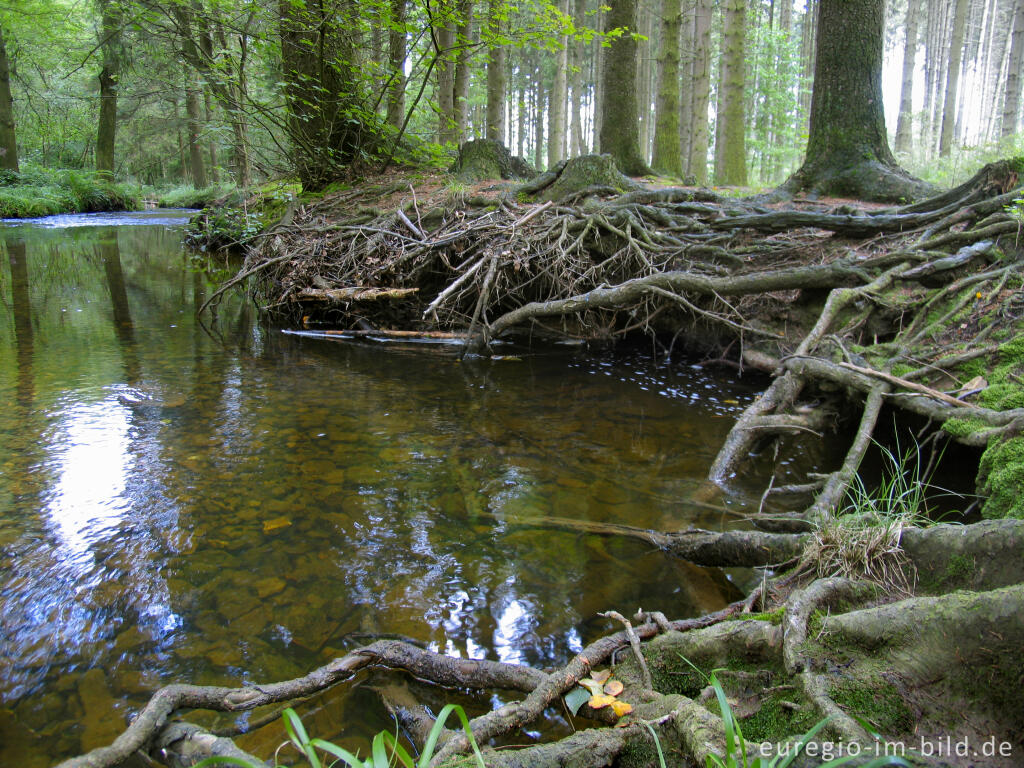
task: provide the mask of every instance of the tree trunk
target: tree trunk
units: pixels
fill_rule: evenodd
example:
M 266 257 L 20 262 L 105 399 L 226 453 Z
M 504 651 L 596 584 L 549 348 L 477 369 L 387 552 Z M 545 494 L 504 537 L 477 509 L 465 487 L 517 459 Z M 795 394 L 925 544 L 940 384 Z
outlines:
M 697 0 L 694 17 L 693 92 L 693 104 L 690 129 L 691 139 L 691 149 L 689 161 L 689 171 L 699 185 L 706 185 L 708 181 L 708 148 L 709 144 L 708 111 L 710 96 L 711 50 L 711 32 L 713 8 L 712 0 Z
M 663 0 L 661 39 L 659 59 L 656 119 L 652 167 L 658 173 L 681 178 L 683 174 L 680 154 L 679 67 L 679 39 L 682 10 L 681 0 Z
M 488 46 L 487 78 L 486 138 L 504 143 L 505 124 L 504 117 L 506 81 L 506 61 L 507 57 L 505 47 L 499 44 Z M 501 7 L 501 0 L 489 0 L 488 11 L 488 33 L 493 36 L 500 35 L 501 25 L 499 14 Z
M 552 167 L 565 158 L 566 134 L 566 103 L 568 95 L 567 89 L 568 49 L 569 41 L 567 36 L 562 36 L 560 40 L 560 47 L 555 54 L 555 62 L 554 81 L 550 96 L 549 111 L 548 168 Z M 559 10 L 563 13 L 568 13 L 568 0 L 559 0 Z
M 806 121 L 809 117 L 811 106 L 811 97 L 813 74 L 815 70 L 815 55 L 818 25 L 819 0 L 807 0 L 802 22 L 801 41 L 801 60 L 803 64 L 802 70 L 803 74 L 799 97 L 799 111 Z
M 436 15 L 433 21 L 436 47 L 435 53 L 438 57 L 436 68 L 436 104 L 438 111 L 438 142 L 443 145 L 457 141 L 457 125 L 455 119 L 455 65 L 453 51 L 455 41 L 454 10 L 451 5 L 451 0 L 445 0 L 436 4 Z
M 898 153 L 907 154 L 911 152 L 913 140 L 913 89 L 918 33 L 918 13 L 921 0 L 907 0 L 907 10 L 905 24 L 905 40 L 902 71 L 901 93 L 895 140 L 895 148 Z
M 406 34 L 405 30 L 407 6 L 406 0 L 391 0 L 391 21 L 392 27 L 389 33 L 388 49 L 390 86 L 388 86 L 386 119 L 388 124 L 397 129 L 401 129 L 405 116 L 405 77 L 404 68 L 407 55 Z
M 189 162 L 193 184 L 197 188 L 205 188 L 208 184 L 202 149 L 202 121 L 200 103 L 200 85 L 195 82 L 194 74 L 186 69 L 185 75 L 187 84 L 185 100 L 188 132 Z
M 472 20 L 473 4 L 472 0 L 459 0 L 455 42 L 458 47 L 455 58 L 453 105 L 453 114 L 456 134 L 455 141 L 460 144 L 466 139 L 469 110 L 468 98 L 470 77 L 469 68 L 469 57 L 472 40 Z
M 742 0 L 729 0 L 725 6 L 725 17 L 720 72 L 720 85 L 716 126 L 715 165 L 715 175 L 717 184 L 741 186 L 747 184 L 744 117 L 745 67 L 746 3 Z
M 19 166 L 16 139 L 16 128 L 13 107 L 13 100 L 10 87 L 10 74 L 5 42 L 2 28 L 0 28 L 0 168 L 16 172 L 20 171 Z
M 606 48 L 602 76 L 602 104 L 600 142 L 601 152 L 611 154 L 620 170 L 627 175 L 639 176 L 650 172 L 640 152 L 636 73 L 637 43 L 628 32 L 613 40 L 610 46 Z M 609 0 L 605 22 L 608 29 L 624 28 L 632 32 L 637 30 L 637 0 Z
M 1009 61 L 1006 80 L 1001 127 L 1001 136 L 1005 138 L 1016 134 L 1020 110 L 1021 86 L 1021 69 L 1024 62 L 1024 0 L 1017 0 L 1013 14 L 1013 28 L 1010 46 Z
M 689 167 L 692 144 L 692 136 L 691 132 L 694 94 L 693 89 L 693 59 L 695 50 L 694 39 L 694 17 L 697 3 L 693 0 L 688 0 L 682 10 L 679 64 L 680 81 L 679 100 L 679 140 L 680 164 L 684 179 L 692 173 Z
M 949 49 L 949 62 L 947 73 L 939 146 L 940 156 L 948 156 L 951 150 L 954 131 L 954 121 L 957 110 L 960 72 L 964 43 L 965 24 L 967 11 L 967 0 L 956 0 L 951 41 Z
M 101 7 L 100 48 L 102 52 L 102 65 L 98 77 L 100 88 L 100 107 L 97 131 L 96 148 L 96 172 L 109 176 L 113 176 L 117 112 L 118 84 L 120 65 L 121 27 L 121 13 L 114 0 L 103 0 Z
M 544 167 L 543 161 L 544 157 L 544 143 L 545 109 L 546 96 L 543 81 L 542 61 L 541 63 L 539 55 L 534 70 L 534 106 L 535 110 L 534 117 L 534 154 L 535 166 L 538 170 Z
M 889 148 L 884 121 L 881 81 L 884 33 L 884 0 L 820 0 L 815 73 L 811 110 L 809 138 L 804 164 L 780 190 L 791 195 L 806 189 L 812 193 L 855 197 L 868 200 L 898 201 L 930 191 L 923 183 L 910 177 L 898 167 Z

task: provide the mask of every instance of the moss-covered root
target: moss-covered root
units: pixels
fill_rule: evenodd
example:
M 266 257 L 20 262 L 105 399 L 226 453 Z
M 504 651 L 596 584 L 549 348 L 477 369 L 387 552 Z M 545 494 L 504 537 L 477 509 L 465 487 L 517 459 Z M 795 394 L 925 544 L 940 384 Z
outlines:
M 916 568 L 918 576 L 918 589 L 928 592 L 941 592 L 957 589 L 986 590 L 1024 583 L 1024 520 L 1007 519 L 986 521 L 970 525 L 938 525 L 920 529 L 914 528 L 904 530 L 901 544 Z
M 943 719 L 954 716 L 959 723 L 983 723 L 987 733 L 1024 734 L 1024 712 L 1020 707 L 1019 694 L 1022 671 L 1020 649 L 1024 643 L 1024 584 L 1017 584 L 985 592 L 960 591 L 936 597 L 922 597 L 831 616 L 823 620 L 821 637 L 824 644 L 849 660 L 841 677 L 864 675 L 880 669 L 895 671 L 902 683 L 901 687 L 922 712 L 922 718 L 944 727 Z

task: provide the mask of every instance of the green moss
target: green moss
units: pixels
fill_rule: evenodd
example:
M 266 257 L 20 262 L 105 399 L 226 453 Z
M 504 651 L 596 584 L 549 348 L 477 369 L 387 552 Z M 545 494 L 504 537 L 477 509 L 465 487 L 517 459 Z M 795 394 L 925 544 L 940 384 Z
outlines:
M 972 379 L 979 376 L 986 376 L 988 369 L 988 365 L 985 358 L 976 358 L 965 362 L 958 365 L 956 369 L 960 377 L 965 381 Z
M 1024 519 L 1024 437 L 1014 437 L 1009 439 L 990 444 L 982 455 L 979 465 L 977 484 L 980 493 L 986 497 L 982 509 L 983 516 L 990 518 L 1011 518 Z
M 765 621 L 777 626 L 781 624 L 785 613 L 785 608 L 781 606 L 772 611 L 756 613 L 742 614 L 735 614 L 727 618 L 728 621 L 733 621 L 756 620 Z
M 891 371 L 892 375 L 902 377 L 916 369 L 911 365 L 901 363 L 893 364 Z
M 741 721 L 742 734 L 749 742 L 782 742 L 792 737 L 802 735 L 815 725 L 818 718 L 811 707 L 798 700 L 790 703 L 798 704 L 798 709 L 783 704 L 784 698 L 773 695 L 762 702 L 759 710 L 749 717 Z
M 953 437 L 962 437 L 984 429 L 989 428 L 990 425 L 979 419 L 955 417 L 947 420 L 942 426 L 942 430 Z
M 943 578 L 946 581 L 950 581 L 959 583 L 967 580 L 977 569 L 977 565 L 974 557 L 962 554 L 956 554 L 951 557 L 947 565 Z
M 857 681 L 843 681 L 830 686 L 830 695 L 847 713 L 864 718 L 873 725 L 884 735 L 899 734 L 912 731 L 915 723 L 915 719 L 912 711 L 895 686 L 881 675 L 873 675 L 868 679 Z

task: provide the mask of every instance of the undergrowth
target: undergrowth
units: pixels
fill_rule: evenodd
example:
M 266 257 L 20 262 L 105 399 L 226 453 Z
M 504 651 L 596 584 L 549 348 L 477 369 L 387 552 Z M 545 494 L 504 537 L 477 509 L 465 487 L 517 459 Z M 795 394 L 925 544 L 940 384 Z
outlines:
M 0 175 L 0 218 L 31 218 L 63 213 L 137 210 L 141 208 L 141 191 L 137 186 L 112 181 L 94 172 L 78 170 L 53 170 L 27 164 L 20 173 L 5 170 Z

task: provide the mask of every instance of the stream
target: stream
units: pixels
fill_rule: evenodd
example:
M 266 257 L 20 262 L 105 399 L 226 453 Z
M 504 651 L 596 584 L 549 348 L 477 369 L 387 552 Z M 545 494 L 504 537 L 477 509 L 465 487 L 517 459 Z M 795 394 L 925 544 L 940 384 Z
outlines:
M 677 619 L 715 609 L 734 599 L 751 575 L 693 567 L 636 542 L 517 525 L 517 519 L 547 515 L 662 529 L 727 526 L 758 505 L 763 476 L 729 497 L 706 485 L 706 471 L 735 417 L 757 392 L 757 384 L 679 360 L 659 366 L 647 348 L 595 355 L 573 345 L 510 351 L 501 360 L 460 358 L 446 345 L 330 341 L 296 337 L 260 324 L 252 304 L 239 294 L 223 302 L 217 322 L 198 323 L 194 310 L 228 272 L 215 258 L 187 253 L 180 243 L 187 212 L 158 212 L 72 216 L 0 224 L 4 247 L 0 282 L 0 765 L 41 766 L 111 741 L 154 690 L 171 681 L 234 685 L 295 677 L 379 636 L 404 636 L 449 654 L 545 666 L 557 665 L 613 627 L 598 611 L 650 609 Z M 375 672 L 321 696 L 301 709 L 311 733 L 365 751 L 367 736 L 391 723 L 373 688 L 384 676 Z M 280 733 L 241 739 L 241 745 L 269 758 Z M 415 690 L 438 703 L 462 700 L 457 692 Z M 566 727 L 553 711 L 551 729 Z

